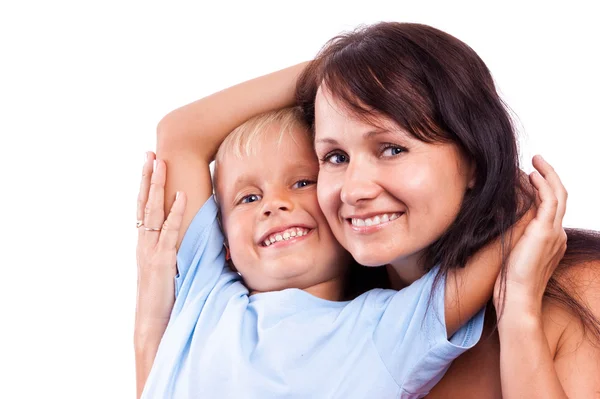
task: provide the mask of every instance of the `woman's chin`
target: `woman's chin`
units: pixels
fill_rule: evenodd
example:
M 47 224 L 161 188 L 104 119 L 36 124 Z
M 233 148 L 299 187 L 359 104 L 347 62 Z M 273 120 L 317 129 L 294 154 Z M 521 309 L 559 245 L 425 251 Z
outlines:
M 360 253 L 356 254 L 352 253 L 355 260 L 361 265 L 368 267 L 376 267 L 386 265 L 390 263 L 394 258 L 387 259 L 389 258 L 380 254 L 366 253 Z

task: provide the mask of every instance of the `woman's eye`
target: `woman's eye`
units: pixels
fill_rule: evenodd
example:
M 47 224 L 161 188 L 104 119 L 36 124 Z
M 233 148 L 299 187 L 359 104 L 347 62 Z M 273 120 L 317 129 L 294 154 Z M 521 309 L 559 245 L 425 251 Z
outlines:
M 405 149 L 401 147 L 397 146 L 390 145 L 390 146 L 385 147 L 382 153 L 382 156 L 387 157 L 392 157 L 400 154 L 406 151 L 405 150 Z
M 302 180 L 300 180 L 294 184 L 293 188 L 301 188 L 306 187 L 310 185 L 315 184 L 315 182 L 310 180 L 304 179 Z
M 345 154 L 341 153 L 330 153 L 324 157 L 324 162 L 326 162 L 334 164 L 340 164 L 348 162 L 348 158 Z
M 240 201 L 240 203 L 244 204 L 254 202 L 260 200 L 260 196 L 255 194 L 251 194 L 243 197 Z

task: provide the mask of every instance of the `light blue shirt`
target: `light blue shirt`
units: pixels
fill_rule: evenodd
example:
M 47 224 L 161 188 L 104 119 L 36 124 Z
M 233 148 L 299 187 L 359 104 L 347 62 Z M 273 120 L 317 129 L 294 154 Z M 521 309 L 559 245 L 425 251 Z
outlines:
M 351 301 L 337 302 L 320 299 L 296 288 L 251 295 L 237 274 L 226 266 L 223 250 L 223 237 L 217 221 L 217 206 L 212 196 L 198 212 L 185 235 L 177 257 L 179 273 L 176 279 L 176 299 L 169 324 L 162 340 L 144 391 L 143 398 L 312 398 L 418 398 L 424 396 L 442 377 L 453 360 L 479 340 L 483 325 L 483 310 L 447 340 L 444 319 L 444 281 L 440 281 L 430 302 L 435 271 L 431 272 L 401 291 L 374 289 Z

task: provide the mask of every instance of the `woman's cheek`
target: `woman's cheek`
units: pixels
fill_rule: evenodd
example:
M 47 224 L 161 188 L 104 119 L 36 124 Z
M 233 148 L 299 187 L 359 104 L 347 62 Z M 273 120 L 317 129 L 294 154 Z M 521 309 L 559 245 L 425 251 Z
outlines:
M 339 200 L 339 189 L 336 189 L 333 182 L 332 182 L 329 174 L 320 173 L 318 178 L 317 191 L 317 198 L 320 206 L 328 221 L 332 213 L 335 213 L 336 203 L 336 194 Z

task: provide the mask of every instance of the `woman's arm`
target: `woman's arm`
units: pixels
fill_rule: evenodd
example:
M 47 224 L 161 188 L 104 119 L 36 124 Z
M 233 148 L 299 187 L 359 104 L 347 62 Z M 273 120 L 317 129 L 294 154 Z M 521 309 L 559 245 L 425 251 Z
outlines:
M 594 336 L 585 332 L 581 320 L 562 305 L 545 300 L 541 321 L 539 316 L 533 316 L 529 313 L 519 311 L 513 307 L 507 309 L 500 319 L 498 325 L 501 348 L 500 360 L 503 397 L 508 398 L 535 397 L 552 398 L 596 398 L 600 396 L 600 344 Z M 569 277 L 580 288 L 577 293 L 577 298 L 588 306 L 596 318 L 600 318 L 600 265 L 597 261 L 593 266 L 586 270 L 572 270 Z M 556 335 L 560 337 L 551 341 L 551 335 Z M 580 269 L 579 265 L 571 269 Z
M 188 203 L 181 228 L 178 247 L 188 226 L 197 211 L 212 193 L 209 166 L 222 142 L 231 131 L 250 118 L 264 112 L 280 109 L 294 104 L 296 80 L 306 65 L 302 63 L 237 85 L 216 93 L 170 112 L 160 121 L 157 131 L 157 154 L 168 166 L 165 203 L 165 209 L 169 209 L 176 191 L 185 191 L 188 196 Z
M 523 237 L 513 250 L 509 259 L 506 280 L 504 287 L 497 284 L 494 297 L 494 303 L 499 316 L 498 325 L 500 340 L 500 363 L 502 392 L 504 398 L 567 398 L 559 377 L 544 329 L 542 304 L 545 290 L 549 280 L 563 256 L 566 245 L 566 234 L 561 226 L 566 206 L 567 193 L 552 167 L 537 156 L 533 163 L 542 175 L 533 173 L 530 180 L 537 190 L 539 206 L 535 219 L 528 226 Z M 539 269 L 539 261 L 549 254 L 555 257 L 543 268 Z
M 501 347 L 501 371 L 503 395 L 507 398 L 518 397 L 529 397 L 534 391 L 538 397 L 549 398 L 600 398 L 600 343 L 593 333 L 586 331 L 580 318 L 563 305 L 549 298 L 544 298 L 541 318 L 526 311 L 519 311 L 516 304 L 508 306 L 499 321 L 499 331 Z M 584 265 L 573 265 L 558 277 L 574 297 L 588 308 L 596 319 L 600 318 L 600 262 L 595 261 Z

